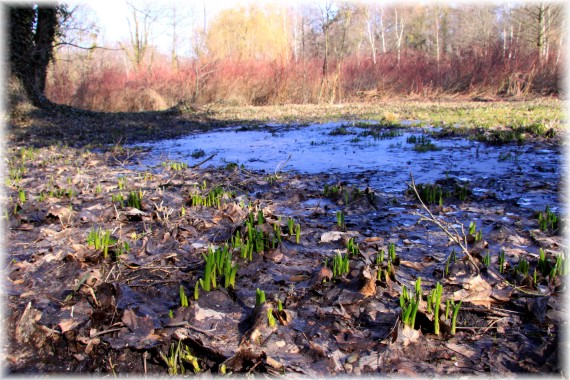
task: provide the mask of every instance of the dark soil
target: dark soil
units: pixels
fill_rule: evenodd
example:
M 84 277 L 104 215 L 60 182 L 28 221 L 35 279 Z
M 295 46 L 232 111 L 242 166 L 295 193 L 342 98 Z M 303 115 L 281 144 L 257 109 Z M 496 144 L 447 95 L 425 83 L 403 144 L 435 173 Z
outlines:
M 561 223 L 541 231 L 535 213 L 492 196 L 447 197 L 442 206 L 428 206 L 437 219 L 457 227 L 481 273 L 438 226 L 421 218 L 429 216 L 412 193 L 385 195 L 354 179 L 349 187 L 338 176 L 252 172 L 232 164 L 224 168 L 179 168 L 159 163 L 153 172 L 133 169 L 145 153 L 123 147 L 122 143 L 169 137 L 212 126 L 208 119 L 189 121 L 182 117 L 157 113 L 136 116 L 42 115 L 8 129 L 7 166 L 9 170 L 4 185 L 6 236 L 5 288 L 6 296 L 5 330 L 8 373 L 165 374 L 177 372 L 294 374 L 315 377 L 343 374 L 376 375 L 552 374 L 562 371 L 559 342 L 566 315 L 561 293 L 565 285 L 565 269 L 555 264 L 562 251 Z M 250 258 L 241 258 L 240 248 L 230 249 L 238 269 L 234 287 L 224 287 L 224 274 L 217 277 L 217 287 L 208 292 L 198 285 L 199 299 L 194 298 L 195 285 L 205 277 L 205 259 L 209 247 L 222 247 L 237 237 L 247 240 L 249 221 L 266 239 Z M 410 291 L 420 276 L 423 296 L 413 328 L 402 325 L 400 298 L 404 284 Z M 439 281 L 443 286 L 440 335 L 434 335 L 434 315 L 427 310 L 426 297 Z M 109 230 L 114 240 L 107 254 L 87 243 L 93 229 Z M 358 247 L 350 256 L 348 273 L 333 277 L 333 257 L 348 254 L 350 241 Z M 455 334 L 451 334 L 451 316 L 444 319 L 446 299 L 461 301 Z M 196 206 L 191 199 L 204 198 L 213 191 L 222 192 L 217 204 Z M 115 144 L 97 153 L 88 150 L 90 144 Z M 130 192 L 142 195 L 140 205 L 127 204 Z M 288 219 L 301 226 L 299 239 L 289 230 Z M 515 269 L 524 258 L 530 265 L 526 276 Z M 256 306 L 256 289 L 265 291 L 266 303 Z M 398 258 L 388 264 L 388 247 L 393 242 Z M 471 221 L 476 223 L 482 239 L 467 233 Z M 501 250 L 506 263 L 501 274 L 498 263 Z M 545 191 L 557 191 L 561 183 L 547 185 Z M 488 252 L 492 261 L 488 268 L 481 262 Z M 188 299 L 188 306 L 181 306 L 181 288 Z M 337 223 L 337 211 L 342 211 L 346 223 Z M 441 180 L 441 185 L 454 187 L 453 179 Z M 166 362 L 178 352 L 178 360 L 169 367 Z M 382 250 L 387 254 L 383 261 L 376 261 Z M 268 313 L 276 319 L 274 327 L 269 324 Z M 540 248 L 547 258 L 539 263 Z M 493 188 L 492 180 L 479 186 Z

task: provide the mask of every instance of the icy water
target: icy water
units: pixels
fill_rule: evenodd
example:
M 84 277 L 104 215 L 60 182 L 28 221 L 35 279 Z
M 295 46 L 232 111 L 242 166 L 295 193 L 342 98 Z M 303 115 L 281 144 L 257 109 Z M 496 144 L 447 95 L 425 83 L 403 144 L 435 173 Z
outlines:
M 224 166 L 230 163 L 243 164 L 247 170 L 262 170 L 272 175 L 277 170 L 310 174 L 325 173 L 338 175 L 348 182 L 365 184 L 381 192 L 390 193 L 403 191 L 412 172 L 417 183 L 432 183 L 438 179 L 452 177 L 466 183 L 476 195 L 492 194 L 502 200 L 512 200 L 522 207 L 538 210 L 550 205 L 560 204 L 557 191 L 561 176 L 560 154 L 550 149 L 538 149 L 533 144 L 494 146 L 464 138 L 436 139 L 430 137 L 431 128 L 415 128 L 398 131 L 398 135 L 378 138 L 366 134 L 367 129 L 345 122 L 306 125 L 305 127 L 272 125 L 258 129 L 238 127 L 190 135 L 183 138 L 138 145 L 150 150 L 149 155 L 141 164 L 152 167 L 158 166 L 166 160 L 181 161 L 193 166 L 214 153 L 214 158 L 204 165 Z M 429 138 L 439 150 L 420 152 L 414 149 L 415 144 L 408 141 L 411 136 Z M 203 150 L 206 156 L 193 159 L 192 154 L 198 150 Z M 339 127 L 345 126 L 344 134 L 335 134 Z

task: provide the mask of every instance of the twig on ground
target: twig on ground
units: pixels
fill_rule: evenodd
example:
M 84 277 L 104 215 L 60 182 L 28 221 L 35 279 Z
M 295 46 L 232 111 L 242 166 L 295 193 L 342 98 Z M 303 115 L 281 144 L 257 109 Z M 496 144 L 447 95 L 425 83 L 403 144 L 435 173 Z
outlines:
M 473 266 L 479 275 L 480 271 L 479 266 L 467 248 L 467 238 L 462 224 L 461 223 L 463 238 L 455 228 L 447 222 L 434 216 L 421 198 L 416 186 L 412 173 L 410 173 L 411 183 L 406 183 L 414 192 L 421 205 L 423 210 L 429 215 L 427 216 L 417 213 L 418 216 L 423 220 L 428 221 L 434 224 L 442 230 L 454 243 L 458 244 L 468 260 Z
M 210 160 L 216 156 L 216 154 L 215 153 L 210 156 L 202 161 L 194 165 L 187 167 L 191 169 L 192 169 L 196 168 L 200 166 L 206 162 Z

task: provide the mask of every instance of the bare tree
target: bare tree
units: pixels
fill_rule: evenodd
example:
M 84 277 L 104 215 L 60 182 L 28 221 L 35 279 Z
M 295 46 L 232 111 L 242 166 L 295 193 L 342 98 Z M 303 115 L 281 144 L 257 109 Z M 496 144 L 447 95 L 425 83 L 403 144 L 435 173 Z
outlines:
M 397 8 L 394 8 L 394 15 L 395 21 L 394 26 L 394 30 L 396 38 L 397 50 L 397 64 L 400 65 L 401 57 L 401 52 L 402 42 L 404 31 L 404 21 L 401 15 L 399 16 Z
M 130 37 L 130 50 L 122 46 L 129 58 L 132 64 L 139 70 L 145 58 L 149 47 L 149 39 L 153 23 L 157 20 L 159 13 L 150 3 L 140 3 L 140 7 L 133 3 L 129 2 L 127 4 L 129 8 L 131 16 L 127 20 L 129 25 Z
M 542 62 L 548 57 L 553 35 L 557 32 L 556 27 L 560 25 L 562 21 L 562 4 L 541 2 L 537 4 L 526 4 L 518 9 L 522 13 L 524 20 L 523 22 L 530 34 L 527 38 L 534 43 L 539 60 Z

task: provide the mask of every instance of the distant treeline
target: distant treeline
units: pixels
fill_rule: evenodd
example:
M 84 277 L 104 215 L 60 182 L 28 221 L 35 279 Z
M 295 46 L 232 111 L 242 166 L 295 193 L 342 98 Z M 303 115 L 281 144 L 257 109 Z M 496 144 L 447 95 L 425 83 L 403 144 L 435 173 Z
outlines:
M 176 21 L 186 9 L 159 9 L 157 4 L 132 10 L 132 39 L 117 50 L 80 50 L 64 44 L 56 53 L 54 62 L 49 69 L 46 93 L 52 101 L 93 110 L 128 111 L 169 108 L 182 100 L 198 103 L 219 102 L 260 105 L 292 103 L 335 103 L 358 99 L 366 100 L 396 96 L 482 95 L 513 96 L 528 94 L 558 95 L 564 56 L 562 4 L 546 3 L 459 5 L 411 5 L 403 6 L 330 2 L 323 5 L 269 6 L 252 5 L 222 11 L 206 25 L 196 29 L 192 36 L 177 35 Z M 172 43 L 169 55 L 159 51 L 148 42 L 147 34 L 161 18 L 141 17 L 154 13 L 168 17 Z M 177 53 L 183 44 L 192 46 L 191 57 L 181 57 Z M 195 9 L 192 17 L 200 17 Z

